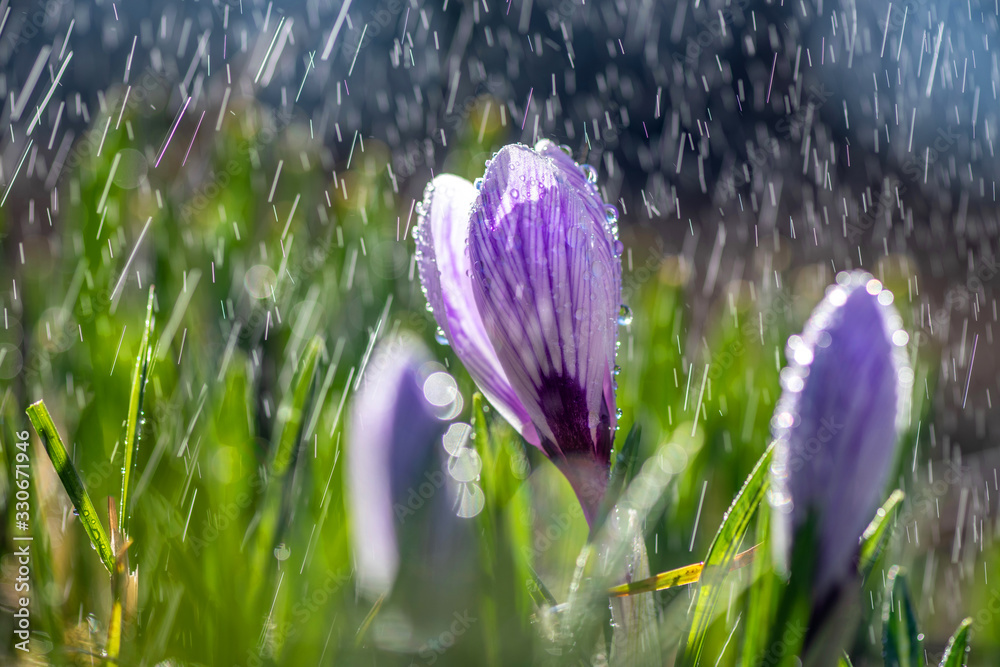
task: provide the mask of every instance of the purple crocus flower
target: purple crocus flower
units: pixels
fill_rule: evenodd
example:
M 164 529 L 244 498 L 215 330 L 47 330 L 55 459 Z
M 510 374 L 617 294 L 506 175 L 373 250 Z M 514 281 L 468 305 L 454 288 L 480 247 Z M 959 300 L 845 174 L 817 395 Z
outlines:
M 454 175 L 439 175 L 428 186 L 421 209 L 417 240 L 420 275 L 431 311 L 454 350 L 490 403 L 532 444 L 538 447 L 561 468 L 574 488 L 589 522 L 593 521 L 605 491 L 616 421 L 613 373 L 621 289 L 620 243 L 616 240 L 616 211 L 604 204 L 594 184 L 594 170 L 580 166 L 551 141 L 543 140 L 532 149 L 523 145 L 506 145 L 489 161 L 483 178 L 472 184 Z
M 440 410 L 424 396 L 421 368 L 430 359 L 422 346 L 408 338 L 392 337 L 383 341 L 372 356 L 363 375 L 359 392 L 352 405 L 346 448 L 348 472 L 347 479 L 353 525 L 352 535 L 358 581 L 361 588 L 374 597 L 392 589 L 400 565 L 400 530 L 415 508 L 447 501 L 441 442 L 448 423 L 438 417 Z
M 909 339 L 892 304 L 893 297 L 870 273 L 841 273 L 807 323 L 801 336 L 791 336 L 786 350 L 790 364 L 781 372 L 783 392 L 771 424 L 777 441 L 772 473 L 771 503 L 774 510 L 775 556 L 787 567 L 796 535 L 811 519 L 817 546 L 813 585 L 816 600 L 822 600 L 853 574 L 861 534 L 875 514 L 892 466 L 901 428 L 905 426 L 912 373 L 902 348 Z

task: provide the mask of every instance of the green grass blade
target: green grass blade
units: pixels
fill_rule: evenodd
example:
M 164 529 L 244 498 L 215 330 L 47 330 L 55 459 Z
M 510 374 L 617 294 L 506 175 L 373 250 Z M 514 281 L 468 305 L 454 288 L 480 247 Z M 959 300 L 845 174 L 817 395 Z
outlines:
M 155 288 L 150 286 L 147 303 L 145 324 L 133 372 L 126 426 L 122 488 L 120 498 L 118 527 L 124 539 L 128 537 L 131 509 L 129 504 L 133 472 L 136 463 L 141 432 L 141 415 L 146 383 L 150 368 L 152 357 L 149 341 L 155 319 L 153 313 Z
M 871 522 L 862 535 L 859 562 L 859 570 L 863 577 L 867 577 L 882 551 L 891 532 L 890 528 L 896 511 L 901 504 L 905 496 L 901 490 L 896 489 L 878 511 L 876 516 Z
M 887 579 L 887 589 L 891 594 L 886 596 L 883 608 L 883 654 L 885 667 L 924 667 L 924 653 L 916 618 L 904 571 L 896 564 L 890 569 Z
M 64 444 L 43 401 L 38 401 L 27 408 L 26 412 L 34 428 L 39 435 L 53 465 L 81 520 L 83 526 L 109 573 L 113 570 L 115 559 L 108 536 L 99 518 L 77 470 L 69 457 Z
M 773 569 L 770 536 L 771 513 L 765 511 L 758 514 L 755 540 L 758 552 L 753 562 L 751 579 L 754 583 L 749 588 L 746 609 L 746 620 L 743 650 L 740 664 L 744 667 L 751 667 L 758 664 L 758 659 L 765 652 L 768 636 L 774 617 L 776 602 L 780 592 L 780 581 Z
M 687 640 L 679 665 L 695 665 L 699 663 L 707 634 L 713 618 L 713 612 L 722 592 L 721 579 L 728 573 L 730 564 L 739 551 L 743 538 L 758 507 L 765 496 L 768 487 L 770 465 L 774 448 L 772 444 L 759 460 L 725 516 L 724 520 L 710 546 L 705 561 L 705 567 L 693 612 Z
M 844 653 L 840 658 L 839 663 L 839 667 L 853 667 L 853 663 L 852 663 L 848 654 Z
M 304 353 L 293 391 L 285 400 L 279 409 L 278 439 L 270 465 L 270 475 L 274 481 L 283 477 L 295 456 L 301 438 L 310 396 L 313 388 L 320 357 L 325 348 L 323 339 L 315 335 L 310 341 Z
M 973 619 L 970 617 L 963 620 L 951 638 L 940 663 L 940 667 L 962 667 L 965 663 L 965 656 L 969 649 L 970 635 L 971 627 Z

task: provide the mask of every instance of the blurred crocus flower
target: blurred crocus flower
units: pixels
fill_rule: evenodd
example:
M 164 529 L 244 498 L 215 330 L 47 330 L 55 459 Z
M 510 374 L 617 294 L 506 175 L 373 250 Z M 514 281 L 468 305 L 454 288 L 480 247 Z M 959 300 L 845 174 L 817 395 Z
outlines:
M 788 566 L 794 542 L 809 523 L 817 551 L 813 567 L 813 594 L 819 602 L 857 572 L 855 563 L 863 531 L 874 516 L 895 459 L 896 446 L 901 429 L 906 425 L 909 394 L 913 378 L 903 348 L 909 339 L 892 304 L 893 295 L 867 272 L 841 273 L 807 323 L 801 336 L 791 336 L 786 350 L 790 365 L 781 371 L 783 391 L 772 422 L 776 445 L 772 474 L 771 502 L 774 512 L 774 552 L 784 569 Z
M 616 210 L 604 204 L 596 188 L 593 168 L 579 166 L 565 151 L 545 139 L 532 148 L 522 145 L 506 145 L 488 162 L 485 175 L 474 184 L 451 174 L 438 175 L 428 186 L 420 210 L 417 239 L 420 275 L 429 305 L 444 335 L 490 403 L 532 444 L 539 447 L 566 475 L 578 496 L 589 523 L 593 521 L 605 492 L 616 420 L 613 374 L 618 320 L 621 307 L 621 244 L 617 241 Z
M 415 538 L 443 542 L 448 540 L 446 533 L 455 531 L 458 520 L 452 510 L 454 499 L 448 487 L 450 480 L 444 471 L 444 451 L 441 440 L 449 424 L 442 417 L 442 406 L 427 398 L 426 370 L 429 357 L 425 349 L 412 338 L 388 337 L 376 348 L 364 372 L 358 394 L 352 404 L 346 447 L 348 472 L 347 483 L 353 525 L 352 536 L 358 583 L 362 590 L 373 597 L 387 593 L 392 589 L 401 567 L 400 552 L 408 553 L 412 562 L 421 561 L 413 547 L 402 543 Z M 409 530 L 419 524 L 420 530 Z

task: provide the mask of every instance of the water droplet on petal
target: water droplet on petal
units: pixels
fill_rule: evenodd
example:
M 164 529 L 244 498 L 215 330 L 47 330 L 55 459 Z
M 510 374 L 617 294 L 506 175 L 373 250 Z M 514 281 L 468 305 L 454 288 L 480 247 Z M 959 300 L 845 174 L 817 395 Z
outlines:
M 481 190 L 483 182 L 483 178 L 476 178 L 474 182 L 474 186 L 477 190 Z
M 510 197 L 514 199 L 518 199 L 519 197 L 519 191 L 515 188 L 510 191 Z
M 620 307 L 618 318 L 618 324 L 622 326 L 627 326 L 631 324 L 633 320 L 633 314 L 630 308 L 627 305 L 623 304 Z
M 615 377 L 616 376 L 620 375 L 621 371 L 622 371 L 621 366 L 616 364 L 613 369 L 612 373 Z
M 438 327 L 435 333 L 435 339 L 437 343 L 444 346 L 448 346 L 449 342 L 447 337 L 445 333 L 441 327 Z
M 605 211 L 606 219 L 609 224 L 613 225 L 617 223 L 619 214 L 617 209 L 614 205 L 608 204 L 605 207 Z
M 559 144 L 559 149 L 567 155 L 571 157 L 572 157 L 572 150 L 569 146 L 565 144 L 561 144 L 560 146 Z
M 596 184 L 598 175 L 597 174 L 597 170 L 592 166 L 588 164 L 581 165 L 581 167 L 588 182 L 592 184 Z
M 624 246 L 623 242 L 619 240 L 615 240 L 614 245 L 614 251 L 616 256 L 621 255 L 624 251 Z

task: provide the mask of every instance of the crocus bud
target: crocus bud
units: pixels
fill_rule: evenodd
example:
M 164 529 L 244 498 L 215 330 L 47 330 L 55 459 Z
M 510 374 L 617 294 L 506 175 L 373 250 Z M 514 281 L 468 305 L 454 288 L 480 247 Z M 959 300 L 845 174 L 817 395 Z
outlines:
M 893 295 L 868 273 L 841 273 L 807 323 L 801 336 L 791 336 L 787 348 L 788 366 L 781 373 L 783 392 L 771 423 L 777 444 L 772 471 L 772 494 L 774 550 L 780 566 L 787 567 L 793 545 L 807 522 L 811 522 L 816 549 L 813 576 L 813 597 L 820 601 L 855 573 L 860 536 L 876 512 L 894 461 L 900 430 L 905 426 L 912 375 L 903 348 L 909 339 L 892 304 Z
M 419 513 L 426 514 L 431 507 L 442 509 L 439 524 L 455 518 L 453 512 L 449 515 L 442 441 L 448 423 L 440 418 L 440 409 L 425 397 L 421 369 L 429 359 L 422 346 L 407 338 L 391 337 L 377 347 L 364 372 L 359 391 L 352 405 L 346 448 L 348 472 L 347 482 L 353 525 L 352 536 L 358 582 L 361 589 L 373 597 L 390 592 L 400 566 L 400 550 L 404 525 Z
M 560 467 L 574 488 L 589 522 L 593 521 L 605 491 L 616 421 L 613 375 L 618 318 L 621 305 L 621 262 L 614 207 L 606 207 L 597 191 L 592 175 L 551 142 L 542 140 L 534 149 L 521 145 L 505 146 L 490 160 L 484 177 L 473 185 L 453 175 L 437 176 L 427 188 L 417 232 L 421 279 L 434 315 L 458 356 L 486 397 L 510 423 Z

